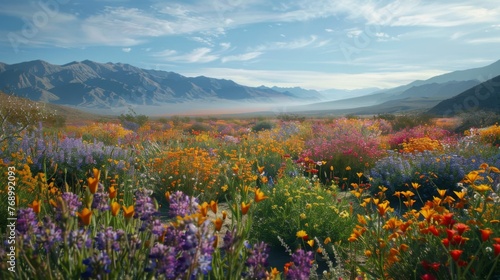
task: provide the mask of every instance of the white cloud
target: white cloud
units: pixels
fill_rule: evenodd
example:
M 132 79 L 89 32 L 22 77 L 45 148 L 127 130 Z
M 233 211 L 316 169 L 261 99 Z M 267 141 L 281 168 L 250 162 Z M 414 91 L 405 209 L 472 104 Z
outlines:
M 122 48 L 122 51 L 128 53 L 133 49 L 131 48 Z
M 500 37 L 485 37 L 483 38 L 479 38 L 468 40 L 467 43 L 476 44 L 484 44 L 489 43 L 487 44 L 496 43 L 500 43 Z
M 223 63 L 233 61 L 247 61 L 256 58 L 262 54 L 262 52 L 250 52 L 246 53 L 243 54 L 227 56 L 222 58 L 221 60 Z
M 167 49 L 161 52 L 154 54 L 154 56 L 159 57 L 166 61 L 178 62 L 191 63 L 205 63 L 213 61 L 219 59 L 219 56 L 212 53 L 212 49 L 208 48 L 197 48 L 188 53 L 182 54 L 178 54 L 176 51 Z
M 358 28 L 350 28 L 352 29 L 347 29 L 345 32 L 347 36 L 347 37 L 352 38 L 356 38 L 363 33 L 363 30 L 362 30 Z
M 230 79 L 241 84 L 250 86 L 271 85 L 286 87 L 292 87 L 299 86 L 304 88 L 320 90 L 333 88 L 350 89 L 366 88 L 371 87 L 389 88 L 409 83 L 418 79 L 423 80 L 445 73 L 445 71 L 433 69 L 428 69 L 416 71 L 406 71 L 370 72 L 355 74 L 333 73 L 310 71 L 298 71 L 256 70 L 225 68 L 204 68 L 197 71 L 185 71 L 181 74 L 188 76 L 194 76 L 205 75 L 210 77 Z
M 315 42 L 317 41 L 317 36 L 313 35 L 312 35 L 308 38 L 302 38 L 290 41 L 279 41 L 271 42 L 259 45 L 254 48 L 250 48 L 254 51 L 258 51 L 258 52 L 274 50 L 292 49 L 296 49 L 303 48 L 309 46 L 310 46 Z

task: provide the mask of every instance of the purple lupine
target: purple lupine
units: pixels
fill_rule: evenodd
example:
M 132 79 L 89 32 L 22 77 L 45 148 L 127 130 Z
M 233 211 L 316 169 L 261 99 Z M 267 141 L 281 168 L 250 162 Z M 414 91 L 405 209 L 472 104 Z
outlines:
M 63 229 L 59 228 L 48 216 L 43 218 L 43 223 L 38 225 L 38 227 L 35 231 L 36 237 L 36 242 L 39 248 L 44 248 L 48 252 L 53 248 L 55 244 L 63 240 L 62 235 L 62 230 Z
M 162 224 L 161 220 L 157 219 L 155 219 L 152 223 L 152 228 L 151 232 L 157 236 L 159 237 L 162 236 L 165 230 L 165 228 L 164 224 Z
M 18 234 L 22 237 L 23 240 L 29 240 L 30 238 L 30 234 L 34 232 L 36 230 L 38 222 L 36 215 L 32 208 L 21 208 L 23 209 L 19 209 L 17 219 L 16 229 Z
M 211 222 L 207 220 L 197 229 L 199 230 L 198 235 L 200 239 L 199 245 L 198 260 L 198 266 L 195 272 L 197 275 L 197 270 L 201 271 L 205 275 L 212 269 L 211 265 L 212 261 L 212 255 L 214 251 L 213 243 L 214 245 L 215 236 L 210 232 L 209 226 Z
M 293 265 L 289 269 L 286 275 L 286 279 L 297 280 L 308 280 L 311 272 L 313 257 L 313 253 L 310 251 L 306 252 L 302 249 L 298 249 L 292 256 Z
M 136 253 L 142 246 L 142 241 L 138 234 L 128 234 L 128 238 L 125 240 L 129 243 L 125 245 L 128 250 L 128 254 L 131 259 L 135 257 Z
M 82 203 L 79 198 L 79 196 L 71 192 L 66 192 L 61 195 L 61 199 L 57 201 L 59 205 L 55 208 L 55 220 L 58 221 L 62 221 L 62 218 L 65 217 L 69 216 L 74 217 L 82 204 Z M 65 203 L 64 208 L 61 204 L 60 206 L 61 203 Z M 64 210 L 68 211 L 65 213 L 61 212 Z
M 176 270 L 177 262 L 176 255 L 176 251 L 174 247 L 163 245 L 165 244 L 157 243 L 151 248 L 149 255 L 150 261 L 150 267 L 147 268 L 148 271 L 154 270 L 157 275 L 164 275 L 168 279 L 174 279 L 180 274 Z
M 79 250 L 85 247 L 86 249 L 90 248 L 92 244 L 92 240 L 90 236 L 89 235 L 89 230 L 80 229 L 78 230 L 73 230 L 69 232 L 68 237 L 69 246 Z
M 170 218 L 174 218 L 178 216 L 184 217 L 185 216 L 190 215 L 197 212 L 199 204 L 197 198 L 186 195 L 181 191 L 177 191 L 170 195 L 169 203 L 170 201 L 168 215 Z
M 107 211 L 110 209 L 109 200 L 109 193 L 105 191 L 104 190 L 104 186 L 102 183 L 98 183 L 98 187 L 96 192 L 93 196 L 92 206 L 92 209 L 97 209 L 102 212 Z
M 143 221 L 151 221 L 153 216 L 158 214 L 153 201 L 151 197 L 153 191 L 143 188 L 141 188 L 135 192 L 136 201 L 134 207 L 135 211 L 134 218 L 139 218 Z
M 86 271 L 81 274 L 82 278 L 87 279 L 91 278 L 92 279 L 102 279 L 104 275 L 102 274 L 108 274 L 111 272 L 110 268 L 111 260 L 106 252 L 100 251 L 93 255 L 93 256 L 83 260 L 82 262 L 86 267 Z
M 193 277 L 200 273 L 207 274 L 211 269 L 212 255 L 214 250 L 213 245 L 214 237 L 209 227 L 210 221 L 206 221 L 198 228 L 197 221 L 189 219 L 180 224 L 178 227 L 170 226 L 166 228 L 165 235 L 163 243 L 157 243 L 150 251 L 150 266 L 147 270 L 154 270 L 156 275 L 163 274 L 169 279 L 184 278 L 188 272 Z
M 238 238 L 238 236 L 236 233 L 237 229 L 235 228 L 231 231 L 227 230 L 223 238 L 223 246 L 220 248 L 226 251 L 232 251 L 234 250 L 234 246 Z
M 249 255 L 245 263 L 247 267 L 247 271 L 244 276 L 251 279 L 262 279 L 266 278 L 266 269 L 268 265 L 269 248 L 265 242 L 259 242 L 261 243 L 254 244 L 253 248 L 250 250 Z
M 120 242 L 125 233 L 122 229 L 119 229 L 115 231 L 112 227 L 107 227 L 105 230 L 98 232 L 95 238 L 95 244 L 98 250 L 105 250 L 110 253 L 110 250 L 116 251 L 120 251 Z

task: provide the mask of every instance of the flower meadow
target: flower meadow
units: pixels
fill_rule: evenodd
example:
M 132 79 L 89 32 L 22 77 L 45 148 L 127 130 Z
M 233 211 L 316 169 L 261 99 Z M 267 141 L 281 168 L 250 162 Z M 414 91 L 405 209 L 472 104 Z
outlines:
M 25 130 L 16 137 L 0 143 L 0 202 L 0 279 L 357 279 L 500 279 L 500 208 L 499 204 L 500 172 L 499 130 L 497 125 L 484 128 L 474 128 L 457 134 L 441 120 L 412 126 L 400 127 L 383 118 L 292 118 L 172 118 L 134 123 L 109 120 L 105 122 L 87 122 L 56 128 L 44 124 Z M 15 228 L 7 217 L 15 217 Z

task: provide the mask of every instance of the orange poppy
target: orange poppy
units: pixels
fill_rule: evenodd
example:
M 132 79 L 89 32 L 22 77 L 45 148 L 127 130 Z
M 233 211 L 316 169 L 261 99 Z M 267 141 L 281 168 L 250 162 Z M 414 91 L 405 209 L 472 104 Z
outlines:
M 254 199 L 256 203 L 257 203 L 263 200 L 268 198 L 260 189 L 256 189 L 255 192 L 255 197 Z
M 100 172 L 98 169 L 94 168 L 93 167 L 93 172 L 94 176 L 92 179 L 92 177 L 87 179 L 89 189 L 92 194 L 94 194 L 97 190 L 100 176 Z
M 115 201 L 111 203 L 111 211 L 113 216 L 116 216 L 119 212 L 120 208 L 120 204 L 117 202 Z
M 133 204 L 128 207 L 122 206 L 122 208 L 124 212 L 124 217 L 128 220 L 133 217 L 135 213 Z
M 41 208 L 41 204 L 39 200 L 35 200 L 28 206 L 32 208 L 34 212 L 38 214 L 40 212 Z
M 112 185 L 109 189 L 109 198 L 112 199 L 116 197 L 117 193 L 117 189 L 113 186 Z
M 91 221 L 92 213 L 88 208 L 84 208 L 81 212 L 77 212 L 77 214 L 84 225 L 89 225 Z
M 241 202 L 241 211 L 243 215 L 247 214 L 248 211 L 251 205 L 251 203 L 246 204 L 245 202 Z

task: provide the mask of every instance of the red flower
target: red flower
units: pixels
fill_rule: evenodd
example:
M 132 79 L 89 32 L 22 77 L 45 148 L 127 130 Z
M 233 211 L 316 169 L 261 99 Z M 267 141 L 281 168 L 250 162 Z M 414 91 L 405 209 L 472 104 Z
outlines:
M 488 240 L 490 235 L 494 232 L 490 229 L 488 228 L 486 229 L 480 229 L 482 241 L 484 242 Z
M 445 238 L 446 239 L 442 239 L 442 242 L 445 247 L 449 247 L 449 239 Z
M 450 241 L 453 237 L 458 232 L 455 230 L 446 229 L 447 235 L 447 237 Z
M 447 213 L 442 216 L 441 224 L 450 228 L 454 225 L 456 221 L 454 220 L 453 219 L 453 213 Z
M 435 236 L 439 236 L 439 232 L 438 231 L 434 225 L 432 225 L 428 227 L 428 230 Z
M 428 273 L 426 274 L 425 274 L 421 276 L 421 280 L 437 280 L 437 278 L 433 275 Z
M 460 257 L 463 252 L 463 250 L 459 250 L 455 249 L 457 250 L 451 250 L 450 253 L 451 256 L 455 262 L 459 262 L 458 261 Z
M 456 225 L 455 223 L 455 228 L 458 232 L 459 236 L 460 235 L 464 234 L 462 233 L 470 229 L 469 226 L 466 225 L 462 223 L 457 223 Z
M 500 244 L 493 244 L 494 252 L 495 256 L 496 256 L 500 255 Z
M 433 263 L 429 265 L 431 269 L 435 270 L 433 271 L 438 271 L 440 267 L 440 263 L 436 262 Z

